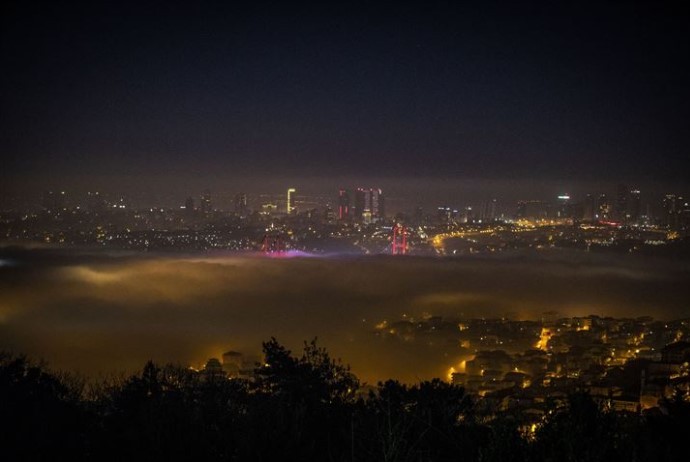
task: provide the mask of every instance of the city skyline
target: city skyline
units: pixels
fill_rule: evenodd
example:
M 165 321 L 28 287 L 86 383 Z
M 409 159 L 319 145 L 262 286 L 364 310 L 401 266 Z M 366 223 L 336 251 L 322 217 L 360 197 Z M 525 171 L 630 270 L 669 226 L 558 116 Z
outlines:
M 689 10 L 670 0 L 344 2 L 88 1 L 8 0 L 0 13 L 0 338 L 0 414 L 9 425 L 0 435 L 0 447 L 10 460 L 112 460 L 553 461 L 686 461 L 690 408 L 690 69 Z

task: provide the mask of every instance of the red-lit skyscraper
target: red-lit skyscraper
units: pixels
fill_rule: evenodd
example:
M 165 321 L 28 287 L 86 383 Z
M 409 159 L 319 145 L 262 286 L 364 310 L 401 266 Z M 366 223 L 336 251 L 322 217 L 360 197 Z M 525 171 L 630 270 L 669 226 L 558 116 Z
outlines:
M 338 220 L 347 220 L 350 216 L 350 197 L 348 191 L 344 189 L 340 189 L 338 199 Z

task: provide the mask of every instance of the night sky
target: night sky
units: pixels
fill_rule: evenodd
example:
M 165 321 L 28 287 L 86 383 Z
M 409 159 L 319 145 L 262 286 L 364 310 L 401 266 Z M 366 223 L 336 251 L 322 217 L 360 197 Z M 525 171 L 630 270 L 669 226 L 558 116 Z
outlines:
M 0 150 L 3 156 L 3 177 L 26 178 L 42 175 L 194 175 L 351 176 L 477 178 L 550 178 L 683 180 L 687 177 L 690 117 L 688 14 L 666 2 L 512 2 L 507 5 L 476 2 L 367 6 L 347 2 L 321 7 L 241 2 L 12 2 L 2 6 L 2 46 Z

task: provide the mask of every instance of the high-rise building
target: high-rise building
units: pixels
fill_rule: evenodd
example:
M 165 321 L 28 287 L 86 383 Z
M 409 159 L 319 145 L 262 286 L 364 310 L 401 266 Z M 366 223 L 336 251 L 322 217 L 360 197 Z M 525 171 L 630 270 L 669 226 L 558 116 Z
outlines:
M 684 226 L 687 217 L 690 213 L 690 208 L 682 196 L 680 196 L 673 194 L 666 194 L 662 202 L 663 211 L 662 224 L 672 230 L 678 230 Z
M 201 196 L 200 205 L 199 207 L 200 211 L 203 215 L 207 215 L 211 213 L 212 212 L 212 208 L 211 197 L 210 191 L 206 190 Z
M 496 218 L 497 199 L 492 199 L 487 201 L 482 204 L 479 215 L 479 219 L 485 223 L 493 222 Z
M 450 224 L 452 220 L 452 211 L 451 207 L 443 206 L 439 206 L 437 209 L 437 223 L 443 225 Z
M 355 219 L 361 221 L 365 210 L 370 210 L 369 207 L 370 199 L 369 192 L 363 188 L 358 188 L 355 192 L 354 211 L 354 215 Z
M 371 203 L 371 209 L 372 217 L 374 221 L 380 221 L 384 219 L 385 215 L 384 216 L 385 203 L 384 196 L 380 188 L 370 189 Z
M 686 231 L 686 234 L 690 229 L 690 201 L 685 200 L 683 197 L 678 197 L 679 221 L 679 228 Z
M 614 212 L 614 218 L 618 221 L 623 223 L 627 221 L 628 207 L 628 198 L 629 190 L 627 186 L 623 184 L 619 184 L 617 187 L 616 196 L 616 200 Z
M 634 189 L 629 190 L 629 198 L 626 217 L 629 223 L 638 224 L 640 219 L 641 213 L 641 194 L 640 190 Z
M 296 188 L 288 188 L 287 191 L 286 212 L 287 216 L 293 213 L 296 209 L 295 205 L 294 204 L 294 196 L 296 192 Z
M 610 213 L 610 206 L 606 194 L 600 194 L 597 205 L 597 213 L 596 218 L 600 220 L 609 220 L 611 216 Z
M 385 217 L 385 203 L 384 196 L 380 188 L 358 188 L 355 192 L 355 197 L 353 213 L 355 219 L 369 223 L 370 222 L 383 220 Z
M 237 216 L 243 217 L 247 216 L 248 212 L 247 202 L 247 198 L 246 194 L 242 193 L 235 194 L 234 203 L 234 211 Z
M 543 220 L 551 216 L 551 210 L 550 203 L 542 201 L 532 200 L 528 201 L 518 201 L 516 218 L 520 219 L 539 220 Z
M 588 221 L 592 221 L 596 219 L 597 212 L 595 205 L 595 197 L 591 194 L 587 194 L 583 202 L 582 208 L 583 210 L 583 220 Z
M 338 220 L 347 220 L 350 216 L 350 197 L 347 190 L 343 189 L 340 189 L 338 199 Z
M 570 194 L 562 194 L 557 196 L 557 206 L 555 216 L 555 218 L 572 218 L 572 213 L 570 199 Z

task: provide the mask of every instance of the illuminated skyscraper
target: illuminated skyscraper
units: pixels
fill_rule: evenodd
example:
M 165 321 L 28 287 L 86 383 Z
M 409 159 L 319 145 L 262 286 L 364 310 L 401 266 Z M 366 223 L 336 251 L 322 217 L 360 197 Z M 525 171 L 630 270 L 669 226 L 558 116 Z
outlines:
M 372 217 L 375 221 L 379 221 L 384 219 L 385 215 L 384 214 L 385 203 L 384 196 L 380 188 L 375 188 L 370 190 L 371 202 L 371 209 Z
M 368 223 L 369 222 L 383 220 L 385 217 L 385 207 L 384 196 L 381 189 L 377 188 L 373 188 L 367 189 L 363 188 L 359 188 L 355 191 L 354 216 L 357 220 L 362 220 Z
M 491 222 L 495 221 L 496 217 L 496 213 L 497 201 L 496 199 L 492 199 L 483 203 L 480 212 L 479 218 L 483 223 Z
M 369 192 L 363 188 L 359 188 L 355 191 L 354 212 L 354 216 L 356 220 L 362 220 L 363 215 L 365 210 L 368 210 L 369 206 L 368 204 L 369 200 Z
M 571 218 L 572 216 L 570 200 L 570 194 L 562 194 L 557 196 L 557 206 L 555 216 L 557 218 Z
M 610 206 L 606 194 L 601 194 L 598 199 L 597 216 L 598 220 L 610 220 Z
M 340 189 L 338 199 L 338 220 L 345 220 L 349 218 L 350 214 L 350 197 L 346 189 Z
M 288 188 L 287 193 L 286 210 L 286 214 L 288 215 L 292 214 L 295 210 L 296 208 L 294 204 L 294 194 L 296 193 L 296 189 L 294 188 Z

